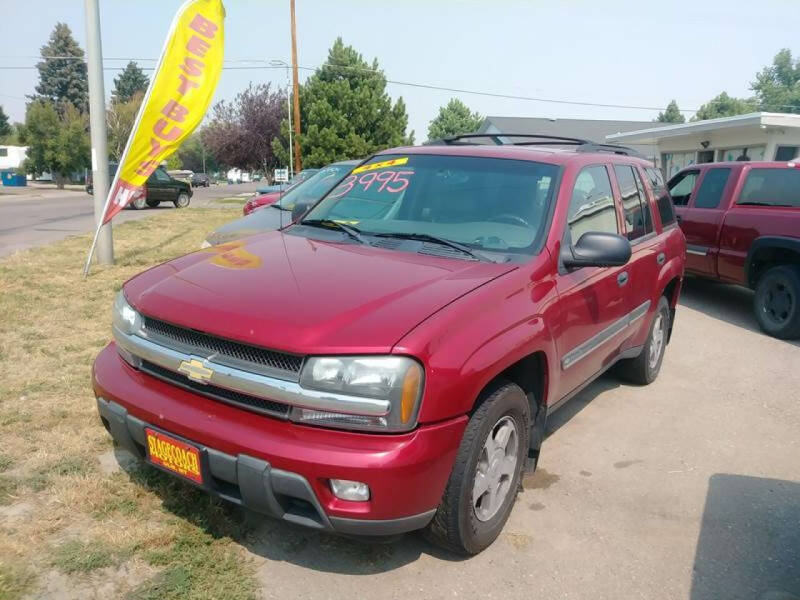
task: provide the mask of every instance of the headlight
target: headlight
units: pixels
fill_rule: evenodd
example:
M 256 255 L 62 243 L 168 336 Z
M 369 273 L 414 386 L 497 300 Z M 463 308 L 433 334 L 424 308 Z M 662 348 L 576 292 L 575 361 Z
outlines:
M 312 357 L 306 361 L 300 379 L 300 385 L 306 389 L 390 401 L 390 410 L 385 416 L 369 416 L 339 412 L 335 413 L 297 407 L 293 409 L 291 417 L 295 421 L 325 426 L 391 432 L 411 430 L 416 424 L 423 385 L 423 370 L 420 364 L 411 358 L 398 356 L 363 356 L 359 357 Z
M 142 316 L 132 308 L 125 299 L 124 293 L 120 291 L 115 298 L 112 313 L 112 322 L 114 326 L 122 332 L 129 335 L 137 332 L 142 326 Z

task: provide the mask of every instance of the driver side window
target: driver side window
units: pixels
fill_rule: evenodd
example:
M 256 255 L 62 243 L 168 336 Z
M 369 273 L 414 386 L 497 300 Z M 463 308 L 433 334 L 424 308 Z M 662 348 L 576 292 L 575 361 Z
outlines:
M 675 206 L 684 206 L 688 205 L 691 194 L 694 188 L 700 171 L 689 171 L 676 175 L 669 183 L 669 191 Z
M 598 165 L 586 167 L 579 173 L 576 179 L 568 211 L 567 223 L 573 244 L 577 242 L 583 234 L 589 231 L 597 232 L 618 233 L 617 215 L 609 175 L 605 166 Z

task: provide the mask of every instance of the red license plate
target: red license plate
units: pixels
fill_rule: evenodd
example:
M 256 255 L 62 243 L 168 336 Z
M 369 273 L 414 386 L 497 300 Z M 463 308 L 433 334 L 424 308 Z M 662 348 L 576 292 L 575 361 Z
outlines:
M 204 483 L 200 465 L 200 452 L 198 448 L 155 430 L 149 428 L 145 428 L 148 458 L 151 462 L 177 474 L 187 478 L 199 484 Z

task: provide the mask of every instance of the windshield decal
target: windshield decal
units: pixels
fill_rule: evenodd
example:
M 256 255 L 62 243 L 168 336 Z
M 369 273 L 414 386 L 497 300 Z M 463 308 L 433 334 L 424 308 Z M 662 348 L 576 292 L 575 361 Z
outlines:
M 379 193 L 385 191 L 394 194 L 403 192 L 408 186 L 410 182 L 409 177 L 415 174 L 413 170 L 389 170 L 378 173 L 374 172 L 364 173 L 360 175 L 350 175 L 337 186 L 329 195 L 330 198 L 339 198 L 346 195 L 356 187 L 360 188 L 360 191 L 367 192 L 372 188 Z
M 403 157 L 395 159 L 379 162 L 369 164 L 358 167 L 352 171 L 352 174 L 356 174 L 360 173 L 384 168 L 394 166 L 405 165 L 408 161 L 408 157 Z

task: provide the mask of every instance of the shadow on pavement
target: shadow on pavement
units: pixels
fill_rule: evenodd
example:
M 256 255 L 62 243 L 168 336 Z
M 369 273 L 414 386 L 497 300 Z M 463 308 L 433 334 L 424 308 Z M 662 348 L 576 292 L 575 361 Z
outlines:
M 545 437 L 548 437 L 553 434 L 593 401 L 596 397 L 605 392 L 616 388 L 622 385 L 630 385 L 621 381 L 611 372 L 602 375 L 574 397 L 566 402 L 563 406 L 554 413 L 547 417 Z
M 715 319 L 741 327 L 750 331 L 765 335 L 760 329 L 753 313 L 753 300 L 754 292 L 748 288 L 695 277 L 687 276 L 684 281 L 680 297 L 679 304 L 700 312 Z M 800 347 L 800 341 L 782 341 Z
M 696 552 L 692 579 L 691 600 L 800 600 L 800 483 L 782 480 L 726 474 L 715 474 L 710 479 Z

